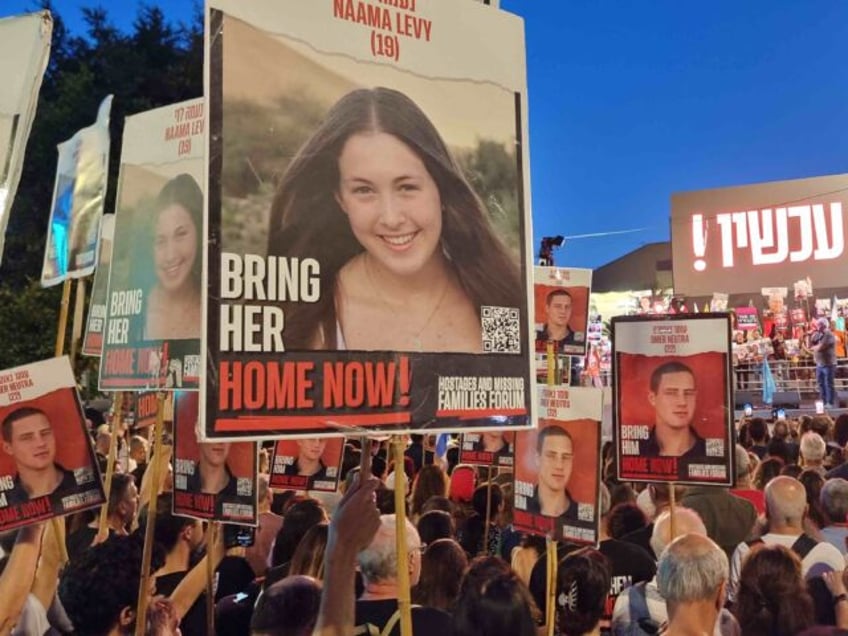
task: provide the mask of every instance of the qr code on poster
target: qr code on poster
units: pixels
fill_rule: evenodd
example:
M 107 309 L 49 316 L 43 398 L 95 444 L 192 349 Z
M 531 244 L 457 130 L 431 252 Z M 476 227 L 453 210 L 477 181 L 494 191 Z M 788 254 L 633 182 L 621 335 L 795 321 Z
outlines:
M 520 324 L 520 316 L 518 308 L 487 306 L 481 306 L 482 339 L 483 353 L 521 353 Z
M 724 449 L 725 448 L 724 439 L 720 438 L 710 438 L 706 440 L 706 455 L 709 457 L 723 457 L 725 452 Z

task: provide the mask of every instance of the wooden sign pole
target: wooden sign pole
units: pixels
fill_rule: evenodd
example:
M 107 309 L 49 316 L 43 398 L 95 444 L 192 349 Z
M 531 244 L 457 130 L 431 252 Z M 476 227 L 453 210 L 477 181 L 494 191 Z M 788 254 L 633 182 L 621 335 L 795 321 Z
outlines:
M 108 526 L 108 512 L 111 488 L 116 462 L 118 442 L 118 437 L 117 432 L 121 422 L 122 414 L 123 392 L 118 392 L 115 397 L 113 408 L 110 445 L 104 484 L 105 502 L 101 508 L 97 535 L 100 540 L 107 538 Z
M 164 394 L 159 392 L 157 414 L 154 426 L 153 437 L 155 446 L 150 468 L 152 478 L 150 498 L 148 504 L 144 541 L 141 576 L 139 588 L 135 636 L 144 636 L 146 628 L 146 614 L 149 600 L 150 574 L 158 499 L 158 489 L 160 481 L 161 461 L 164 454 L 163 443 Z
M 413 636 L 411 617 L 411 603 L 409 569 L 409 557 L 406 539 L 406 477 L 404 467 L 404 442 L 402 436 L 393 436 L 391 445 L 394 455 L 394 482 L 396 530 L 397 569 L 398 591 L 398 605 L 400 616 L 401 636 Z

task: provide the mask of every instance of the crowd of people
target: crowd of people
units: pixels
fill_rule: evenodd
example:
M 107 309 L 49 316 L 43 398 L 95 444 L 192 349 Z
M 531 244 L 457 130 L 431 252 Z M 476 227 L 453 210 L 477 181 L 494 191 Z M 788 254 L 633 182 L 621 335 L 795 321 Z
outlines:
M 1 537 L 0 634 L 134 634 L 143 564 L 144 530 L 150 505 L 156 505 L 145 634 L 201 636 L 209 633 L 208 613 L 213 613 L 215 634 L 291 635 L 326 634 L 400 634 L 400 566 L 407 570 L 411 589 L 413 634 L 535 635 L 545 633 L 545 616 L 553 616 L 555 634 L 655 634 L 790 635 L 804 633 L 847 633 L 848 611 L 845 570 L 848 530 L 848 414 L 833 420 L 826 415 L 771 422 L 747 417 L 738 423 L 735 487 L 675 487 L 654 483 L 644 487 L 616 481 L 610 444 L 605 447 L 600 502 L 601 524 L 598 544 L 590 547 L 558 541 L 556 588 L 549 596 L 546 539 L 517 531 L 512 522 L 512 474 L 506 471 L 457 464 L 458 449 L 452 447 L 447 462 L 437 462 L 422 436 L 411 436 L 401 469 L 392 463 L 387 442 L 346 442 L 340 493 L 274 492 L 265 473 L 258 476 L 260 521 L 250 546 L 228 540 L 227 528 L 171 514 L 170 481 L 165 477 L 158 486 L 145 479 L 147 444 L 137 440 L 128 445 L 124 468 L 133 454 L 134 471 L 113 475 L 104 534 L 93 514 L 66 519 L 68 562 L 64 563 L 55 524 L 34 524 Z M 402 565 L 397 559 L 396 468 L 407 476 L 405 535 L 409 559 Z M 95 431 L 98 450 L 108 449 L 108 430 Z M 206 587 L 210 567 L 215 572 L 211 598 Z M 370 473 L 361 476 L 363 453 Z

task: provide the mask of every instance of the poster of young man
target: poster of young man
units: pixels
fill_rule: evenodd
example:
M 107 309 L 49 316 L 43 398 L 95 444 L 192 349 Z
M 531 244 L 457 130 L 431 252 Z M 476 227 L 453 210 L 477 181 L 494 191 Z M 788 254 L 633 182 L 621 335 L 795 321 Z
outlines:
M 202 226 L 203 192 L 201 187 L 204 162 L 202 135 L 205 125 L 205 104 L 201 98 L 156 109 L 125 118 L 115 225 L 114 251 L 108 285 L 106 326 L 100 372 L 100 390 L 147 389 L 176 390 L 198 388 L 200 371 Z
M 530 287 L 530 229 L 525 59 L 521 19 L 478 3 L 449 0 L 393 3 L 210 0 L 207 4 L 205 84 L 209 102 L 206 280 L 203 408 L 206 437 L 251 438 L 316 436 L 381 430 L 400 433 L 447 428 L 446 421 L 484 422 L 492 416 L 510 416 L 515 427 L 532 426 Z
M 499 430 L 490 430 L 463 434 L 461 438 L 459 463 L 495 467 L 507 467 L 511 469 L 514 464 L 514 443 L 515 433 L 511 431 Z
M 514 500 L 513 523 L 517 530 L 578 543 L 595 544 L 598 538 L 601 428 L 603 393 L 600 389 L 542 386 L 538 386 L 539 429 L 517 432 L 515 438 Z
M 613 317 L 614 431 L 618 479 L 629 481 L 665 481 L 685 484 L 732 485 L 734 481 L 733 405 L 731 387 L 730 317 L 726 314 L 702 314 L 691 316 L 639 317 Z
M 290 490 L 312 490 L 333 492 L 337 490 L 344 444 L 344 437 L 328 438 L 281 439 L 276 441 L 271 463 L 270 487 Z
M 102 351 L 103 335 L 105 331 L 107 307 L 107 288 L 111 263 L 114 232 L 114 214 L 108 214 L 103 216 L 101 224 L 100 253 L 98 264 L 95 273 L 93 287 L 89 304 L 89 310 L 81 353 L 87 356 L 100 356 Z
M 545 353 L 548 342 L 554 342 L 556 352 L 579 356 L 585 355 L 588 341 L 587 331 L 592 270 L 536 266 L 534 270 L 534 318 L 536 333 L 536 351 Z
M 174 483 L 173 512 L 178 515 L 245 525 L 257 525 L 257 487 L 258 453 L 256 444 L 251 442 L 199 441 L 198 406 L 198 392 L 177 392 L 174 407 Z
M 35 115 L 42 78 L 48 64 L 50 50 L 53 21 L 49 11 L 45 11 L 0 19 L 0 80 L 4 89 L 0 92 L 0 260 L 3 253 L 6 229 L 20 178 L 27 142 Z
M 99 506 L 105 499 L 93 449 L 87 433 L 85 421 L 69 359 L 63 356 L 0 372 L 0 503 L 0 531 Z
M 95 124 L 80 130 L 68 140 L 58 145 L 58 162 L 41 277 L 42 287 L 49 287 L 62 282 L 68 278 L 78 278 L 87 276 L 94 272 L 99 254 L 98 245 L 107 185 L 110 143 L 109 128 L 112 94 L 101 101 Z

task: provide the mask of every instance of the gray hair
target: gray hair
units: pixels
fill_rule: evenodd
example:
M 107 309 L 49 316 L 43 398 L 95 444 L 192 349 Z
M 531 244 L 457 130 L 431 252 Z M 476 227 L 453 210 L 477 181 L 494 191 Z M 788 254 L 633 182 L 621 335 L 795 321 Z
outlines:
M 778 476 L 769 481 L 765 488 L 766 515 L 769 521 L 799 527 L 803 520 L 807 507 L 806 492 L 804 486 L 796 479 L 786 476 Z
M 831 478 L 826 481 L 820 493 L 820 502 L 825 512 L 833 523 L 844 523 L 848 518 L 848 481 L 841 478 Z
M 821 436 L 817 433 L 810 431 L 802 436 L 800 442 L 800 455 L 807 461 L 820 461 L 824 459 L 826 449 L 826 445 Z
M 685 603 L 709 600 L 714 598 L 721 584 L 728 580 L 729 572 L 728 558 L 724 551 L 709 538 L 700 534 L 688 533 L 673 540 L 660 556 L 657 569 L 657 582 L 660 595 L 669 603 Z
M 676 536 L 693 533 L 706 536 L 707 532 L 704 524 L 698 513 L 688 507 L 676 506 L 674 512 L 675 532 Z M 659 515 L 655 521 L 650 542 L 651 547 L 655 555 L 660 555 L 673 538 L 671 534 L 671 511 L 665 511 Z
M 380 515 L 381 524 L 370 545 L 356 555 L 362 577 L 366 583 L 393 580 L 397 578 L 398 570 L 396 543 L 396 516 L 392 515 Z M 419 549 L 421 545 L 420 537 L 414 525 L 407 518 L 406 523 L 406 537 L 407 549 L 411 551 Z

